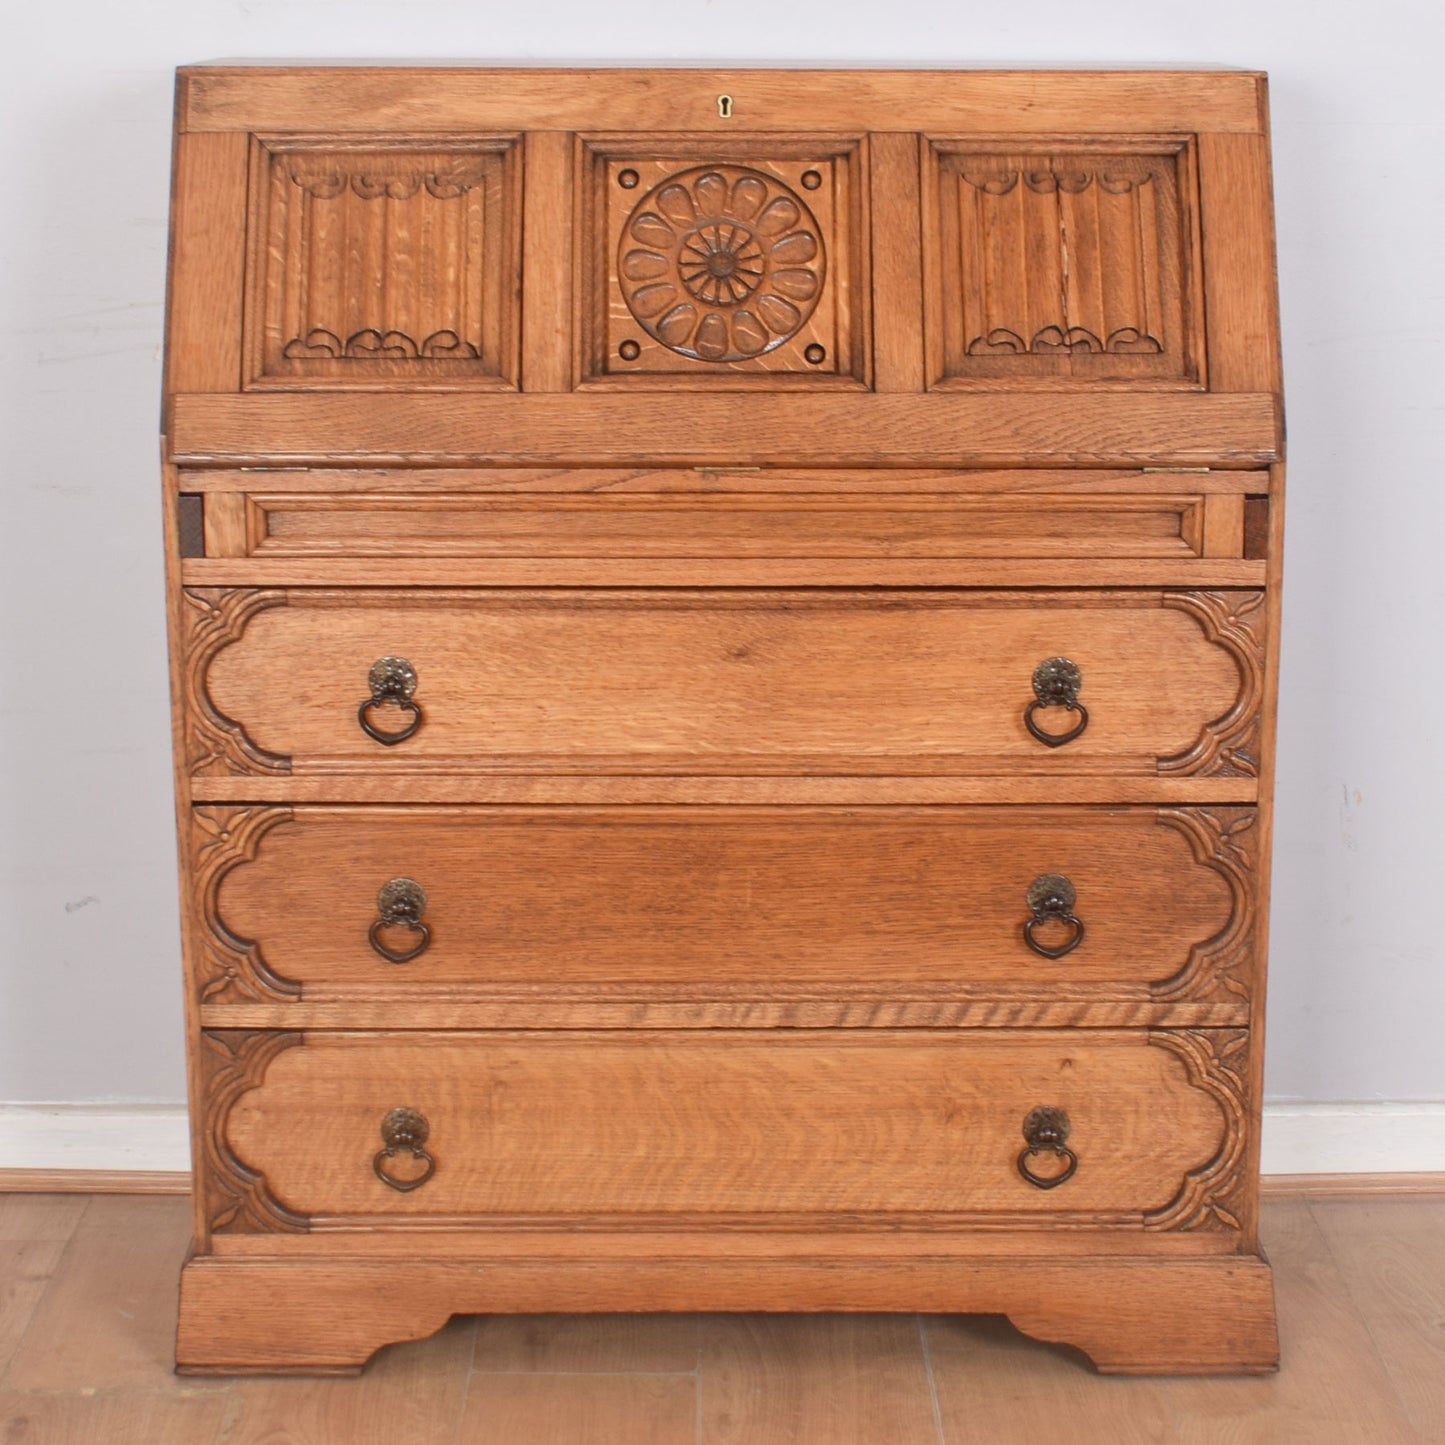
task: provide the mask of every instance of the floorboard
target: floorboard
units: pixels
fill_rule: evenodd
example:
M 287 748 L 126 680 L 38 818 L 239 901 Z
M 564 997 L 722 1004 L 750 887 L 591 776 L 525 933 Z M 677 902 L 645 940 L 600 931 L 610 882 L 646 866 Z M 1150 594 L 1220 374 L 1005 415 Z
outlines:
M 5 1445 L 577 1445 L 1030 1445 L 1052 1439 L 1075 1445 L 1393 1445 L 1445 1441 L 1445 1197 L 1422 1195 L 1266 1199 L 1262 1232 L 1276 1272 L 1284 1366 L 1278 1376 L 1253 1379 L 1136 1379 L 1099 1377 L 1076 1351 L 1027 1340 L 999 1317 L 715 1315 L 557 1316 L 457 1319 L 433 1338 L 384 1350 L 358 1379 L 179 1379 L 171 1369 L 177 1275 L 190 1222 L 186 1201 L 162 1196 L 0 1195 L 0 1441 Z

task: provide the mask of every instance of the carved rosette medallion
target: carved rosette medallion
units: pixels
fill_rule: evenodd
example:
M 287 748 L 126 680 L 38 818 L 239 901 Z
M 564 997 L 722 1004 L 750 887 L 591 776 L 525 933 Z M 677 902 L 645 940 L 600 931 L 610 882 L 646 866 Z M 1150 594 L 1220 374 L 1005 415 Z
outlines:
M 651 337 L 681 356 L 714 363 L 734 362 L 765 354 L 797 334 L 812 313 L 824 288 L 825 256 L 820 227 L 803 199 L 777 178 L 746 167 L 726 166 L 697 167 L 671 176 L 643 196 L 626 220 L 620 244 L 618 274 L 624 299 L 633 317 Z

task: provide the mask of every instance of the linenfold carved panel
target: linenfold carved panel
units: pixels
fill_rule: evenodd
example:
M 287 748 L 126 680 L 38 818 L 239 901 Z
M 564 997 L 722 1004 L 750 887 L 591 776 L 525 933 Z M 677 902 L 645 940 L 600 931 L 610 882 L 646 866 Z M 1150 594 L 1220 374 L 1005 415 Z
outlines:
M 925 229 L 933 246 L 933 385 L 1115 383 L 1197 386 L 1204 382 L 1201 291 L 1194 217 L 1195 174 L 1192 145 L 1182 138 L 1107 142 L 1103 145 L 1059 142 L 1025 152 L 996 141 L 932 140 L 926 179 L 933 196 Z
M 248 387 L 511 387 L 516 375 L 518 258 L 520 238 L 520 162 L 516 137 L 362 138 L 260 137 L 253 147 L 246 347 Z
M 713 140 L 595 136 L 584 139 L 579 232 L 584 272 L 578 373 L 581 384 L 624 386 L 674 384 L 739 387 L 867 384 L 865 253 L 859 139 L 773 137 Z

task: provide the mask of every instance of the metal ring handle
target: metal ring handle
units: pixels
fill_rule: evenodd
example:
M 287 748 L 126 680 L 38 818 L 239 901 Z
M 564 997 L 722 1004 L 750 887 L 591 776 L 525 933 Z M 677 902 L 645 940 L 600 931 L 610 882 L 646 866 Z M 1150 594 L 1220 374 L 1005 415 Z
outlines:
M 1073 727 L 1062 733 L 1053 733 L 1040 728 L 1033 718 L 1037 710 L 1049 705 L 1035 700 L 1028 705 L 1024 713 L 1024 720 L 1028 729 L 1032 735 L 1046 746 L 1056 748 L 1071 742 L 1082 734 L 1087 726 L 1089 719 L 1087 709 L 1080 703 L 1068 704 L 1068 710 L 1079 714 L 1079 720 Z
M 1023 716 L 1027 729 L 1038 741 L 1051 748 L 1060 747 L 1074 740 L 1084 732 L 1089 720 L 1087 709 L 1077 700 L 1083 677 L 1077 664 L 1065 657 L 1053 657 L 1041 661 L 1034 670 L 1031 680 L 1036 699 L 1025 708 Z M 1080 718 L 1072 728 L 1060 733 L 1047 731 L 1038 725 L 1034 717 L 1039 710 L 1053 707 L 1063 707 Z
M 371 695 L 359 705 L 357 715 L 360 726 L 371 738 L 385 746 L 393 746 L 406 740 L 415 734 L 425 720 L 422 708 L 412 699 L 418 681 L 415 669 L 404 657 L 386 656 L 377 660 L 369 670 L 368 681 Z M 388 704 L 393 705 L 410 715 L 408 721 L 399 729 L 391 731 L 378 727 L 372 718 L 373 710 Z
M 378 918 L 371 924 L 368 935 L 371 946 L 378 955 L 393 964 L 406 963 L 420 955 L 429 945 L 432 933 L 422 917 L 427 905 L 426 894 L 420 885 L 410 878 L 399 877 L 392 879 L 382 887 L 377 898 Z M 388 945 L 382 937 L 382 930 L 390 927 L 403 927 L 420 936 L 418 940 L 410 949 L 396 949 Z
M 362 728 L 371 738 L 385 746 L 394 746 L 413 736 L 422 724 L 424 716 L 420 705 L 408 698 L 368 698 L 358 707 L 358 720 Z M 411 715 L 409 721 L 400 729 L 389 732 L 377 727 L 370 718 L 371 710 L 387 702 L 393 702 Z
M 1061 958 L 1077 947 L 1085 937 L 1085 926 L 1074 912 L 1076 893 L 1072 883 L 1065 875 L 1049 874 L 1035 878 L 1026 893 L 1026 901 L 1033 915 L 1023 925 L 1023 937 L 1028 946 L 1039 955 L 1051 959 Z M 1063 923 L 1071 928 L 1072 934 L 1062 944 L 1050 945 L 1038 940 L 1035 930 L 1045 923 Z
M 380 1129 L 384 1147 L 373 1157 L 373 1168 L 376 1176 L 389 1187 L 400 1192 L 409 1192 L 422 1186 L 434 1175 L 437 1160 L 423 1147 L 429 1135 L 429 1123 L 419 1111 L 403 1106 L 391 1110 L 382 1121 Z M 425 1167 L 420 1174 L 410 1177 L 392 1174 L 388 1169 L 388 1162 L 403 1152 L 422 1162 Z
M 377 919 L 370 926 L 368 934 L 370 944 L 377 954 L 392 964 L 402 964 L 413 960 L 426 950 L 430 941 L 430 929 L 425 923 L 418 920 L 397 920 L 395 926 L 403 926 L 420 935 L 419 941 L 410 949 L 396 950 L 387 945 L 379 935 L 383 927 L 387 926 L 387 920 Z
M 1027 1182 L 1041 1190 L 1059 1187 L 1074 1175 L 1078 1164 L 1078 1157 L 1066 1144 L 1070 1129 L 1070 1122 L 1064 1110 L 1055 1106 L 1038 1106 L 1031 1111 L 1024 1121 L 1023 1132 L 1026 1146 L 1017 1157 L 1017 1170 Z M 1065 1162 L 1065 1167 L 1056 1174 L 1040 1174 L 1033 1168 L 1033 1159 L 1048 1152 Z
M 1039 955 L 1054 960 L 1061 958 L 1071 952 L 1084 939 L 1085 929 L 1081 920 L 1071 913 L 1063 913 L 1049 918 L 1035 917 L 1028 920 L 1023 926 L 1023 933 L 1028 946 Z M 1034 930 L 1046 921 L 1058 921 L 1072 926 L 1074 931 L 1071 937 L 1060 945 L 1050 946 L 1041 942 L 1035 937 Z

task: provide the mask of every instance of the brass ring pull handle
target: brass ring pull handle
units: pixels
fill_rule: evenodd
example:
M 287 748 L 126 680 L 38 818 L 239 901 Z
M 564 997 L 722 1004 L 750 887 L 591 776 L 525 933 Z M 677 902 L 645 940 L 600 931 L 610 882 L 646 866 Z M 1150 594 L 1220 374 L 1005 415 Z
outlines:
M 408 1107 L 399 1107 L 391 1110 L 382 1120 L 380 1131 L 384 1146 L 373 1158 L 374 1172 L 383 1183 L 400 1192 L 409 1192 L 424 1185 L 435 1173 L 436 1161 L 423 1147 L 429 1135 L 429 1121 L 418 1111 Z M 423 1165 L 421 1172 L 414 1174 L 399 1174 L 392 1172 L 391 1160 L 404 1153 Z
M 1049 874 L 1036 877 L 1027 889 L 1026 900 L 1033 916 L 1023 924 L 1023 936 L 1029 947 L 1041 956 L 1051 959 L 1062 958 L 1081 943 L 1085 935 L 1085 926 L 1074 912 L 1076 894 L 1072 882 L 1063 875 Z M 1050 923 L 1062 923 L 1071 929 L 1070 935 L 1060 944 L 1050 945 L 1040 940 L 1036 932 L 1041 926 Z
M 1046 746 L 1056 748 L 1071 742 L 1083 733 L 1088 723 L 1088 711 L 1078 700 L 1082 679 L 1079 667 L 1067 657 L 1053 657 L 1040 662 L 1033 672 L 1032 681 L 1035 698 L 1025 709 L 1024 720 L 1029 732 Z M 1034 719 L 1039 710 L 1060 706 L 1078 715 L 1078 722 L 1065 732 L 1046 732 Z
M 428 926 L 421 917 L 427 907 L 427 898 L 421 886 L 411 879 L 399 877 L 391 880 L 382 887 L 377 898 L 378 917 L 370 926 L 368 937 L 374 951 L 390 963 L 402 964 L 418 957 L 429 945 L 431 934 Z M 398 950 L 390 946 L 382 936 L 382 929 L 404 927 L 419 937 L 412 947 Z
M 1078 1163 L 1077 1156 L 1066 1144 L 1070 1129 L 1070 1122 L 1064 1110 L 1055 1106 L 1039 1106 L 1030 1111 L 1024 1122 L 1022 1132 L 1027 1145 L 1017 1158 L 1017 1169 L 1026 1181 L 1040 1189 L 1051 1189 L 1063 1184 L 1075 1173 Z M 1065 1166 L 1054 1173 L 1038 1173 L 1033 1162 L 1036 1156 L 1050 1153 Z
M 424 720 L 422 708 L 412 699 L 418 680 L 415 670 L 406 659 L 387 655 L 374 663 L 369 671 L 368 679 L 371 695 L 358 706 L 358 720 L 361 727 L 371 738 L 385 746 L 395 746 L 414 735 Z M 397 707 L 410 716 L 401 728 L 394 731 L 387 731 L 377 726 L 372 717 L 374 710 L 389 705 Z

